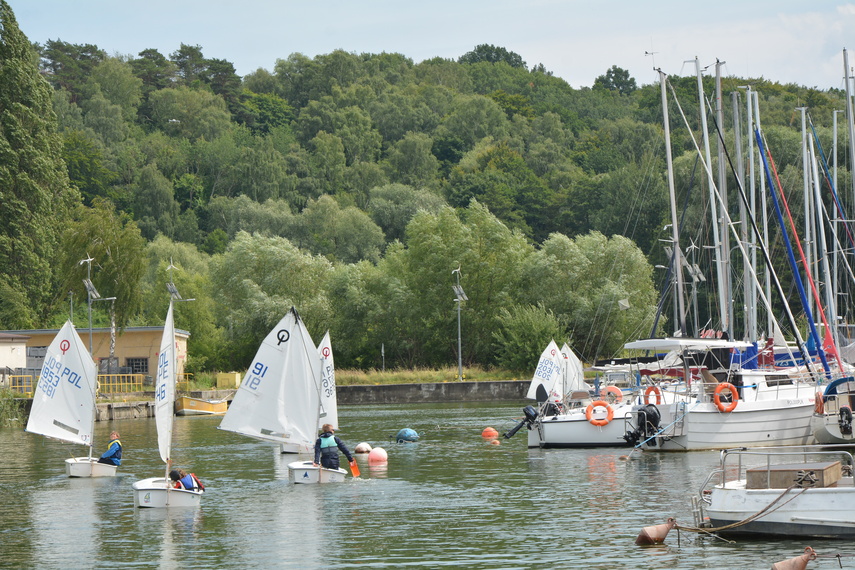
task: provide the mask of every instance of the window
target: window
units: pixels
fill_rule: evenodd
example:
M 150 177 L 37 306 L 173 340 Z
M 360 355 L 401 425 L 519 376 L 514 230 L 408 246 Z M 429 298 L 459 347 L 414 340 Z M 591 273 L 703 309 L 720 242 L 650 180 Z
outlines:
M 149 365 L 148 358 L 126 358 L 126 366 L 131 369 L 131 373 L 140 374 L 147 374 L 149 371 Z

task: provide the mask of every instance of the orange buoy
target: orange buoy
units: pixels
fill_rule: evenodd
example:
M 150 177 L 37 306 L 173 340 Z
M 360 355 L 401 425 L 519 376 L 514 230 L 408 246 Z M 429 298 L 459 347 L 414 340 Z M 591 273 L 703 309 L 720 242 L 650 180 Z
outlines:
M 369 464 L 375 464 L 386 463 L 388 460 L 388 456 L 386 451 L 381 447 L 374 447 L 368 454 L 368 460 Z
M 714 398 L 714 402 L 720 412 L 728 413 L 732 411 L 736 408 L 738 401 L 738 391 L 734 385 L 727 382 L 722 382 L 715 387 Z M 726 389 L 731 392 L 732 400 L 726 407 L 725 403 L 721 401 L 721 393 Z
M 667 523 L 663 524 L 645 527 L 643 528 L 637 537 L 635 543 L 637 545 L 650 545 L 663 543 L 670 530 L 676 526 L 676 520 L 673 518 L 669 518 Z
M 608 403 L 602 400 L 598 400 L 588 405 L 586 409 L 586 418 L 593 426 L 605 426 L 614 418 L 614 410 Z M 600 419 L 593 419 L 593 410 L 598 407 L 605 407 L 607 416 L 606 418 Z
M 600 391 L 600 395 L 601 399 L 607 399 L 608 394 L 612 394 L 614 398 L 614 402 L 618 403 L 623 400 L 623 393 L 619 387 L 613 386 L 608 386 Z
M 803 554 L 797 557 L 786 560 L 773 564 L 772 570 L 805 570 L 809 561 L 816 559 L 816 553 L 809 545 Z
M 493 439 L 488 442 L 492 445 L 500 445 L 501 441 L 497 439 Z
M 645 392 L 644 397 L 644 404 L 650 404 L 650 396 L 655 393 L 656 399 L 656 405 L 661 405 L 662 401 L 662 392 L 658 386 L 648 386 Z
M 492 427 L 485 427 L 481 434 L 484 439 L 494 439 L 499 436 L 498 431 Z
M 823 397 L 822 393 L 818 391 L 815 396 L 815 413 L 819 415 L 824 415 L 824 404 Z

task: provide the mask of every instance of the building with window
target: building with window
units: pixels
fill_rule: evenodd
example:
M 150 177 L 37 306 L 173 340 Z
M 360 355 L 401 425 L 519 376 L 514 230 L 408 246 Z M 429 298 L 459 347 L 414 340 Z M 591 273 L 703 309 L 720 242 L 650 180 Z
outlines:
M 117 331 L 113 342 L 110 328 L 93 328 L 90 333 L 89 328 L 76 328 L 85 346 L 90 348 L 98 368 L 99 374 L 140 374 L 150 379 L 156 371 L 161 339 L 163 334 L 163 326 L 128 327 L 121 331 Z M 35 330 L 0 331 L 0 370 L 5 375 L 30 374 L 37 378 L 42 366 L 47 348 L 58 333 L 60 329 L 39 329 Z M 190 333 L 183 330 L 175 329 L 176 346 L 177 372 L 180 378 L 184 371 L 187 355 L 187 343 Z

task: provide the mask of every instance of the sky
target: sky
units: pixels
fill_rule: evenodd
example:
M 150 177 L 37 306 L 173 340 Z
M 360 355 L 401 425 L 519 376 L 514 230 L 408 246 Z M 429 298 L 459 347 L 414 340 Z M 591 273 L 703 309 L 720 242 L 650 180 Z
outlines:
M 716 60 L 722 62 L 722 76 L 758 78 L 822 89 L 844 88 L 843 50 L 855 47 L 855 2 L 828 0 L 720 0 L 714 3 L 679 0 L 433 0 L 418 2 L 399 0 L 111 0 L 7 0 L 29 41 L 43 43 L 50 39 L 79 44 L 94 44 L 108 53 L 135 56 L 144 49 L 155 48 L 167 57 L 183 44 L 201 46 L 204 57 L 230 60 L 240 76 L 261 68 L 272 72 L 276 61 L 297 52 L 312 57 L 340 49 L 357 54 L 390 52 L 404 54 L 416 63 L 436 57 L 455 60 L 480 44 L 491 44 L 519 54 L 529 67 L 540 64 L 575 88 L 593 85 L 594 80 L 614 65 L 627 70 L 640 86 L 658 82 L 657 68 L 673 76 L 693 75 L 695 57 L 707 74 L 714 74 Z M 855 64 L 855 54 L 850 53 L 850 67 Z

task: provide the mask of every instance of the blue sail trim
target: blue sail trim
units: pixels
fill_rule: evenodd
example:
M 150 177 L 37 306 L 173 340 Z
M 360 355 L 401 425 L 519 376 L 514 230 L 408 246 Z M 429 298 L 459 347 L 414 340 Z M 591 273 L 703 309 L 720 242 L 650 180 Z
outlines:
M 777 195 L 777 189 L 768 164 L 765 146 L 759 130 L 755 127 L 754 131 L 763 164 L 764 170 L 769 188 L 769 193 L 771 197 L 778 222 L 781 229 L 784 243 L 786 248 L 788 260 L 794 275 L 797 288 L 808 323 L 811 337 L 816 344 L 818 354 L 826 374 L 831 380 L 831 373 L 814 320 L 800 275 L 787 229 L 783 217 Z

